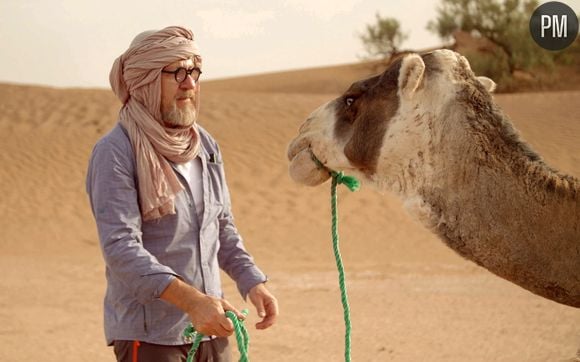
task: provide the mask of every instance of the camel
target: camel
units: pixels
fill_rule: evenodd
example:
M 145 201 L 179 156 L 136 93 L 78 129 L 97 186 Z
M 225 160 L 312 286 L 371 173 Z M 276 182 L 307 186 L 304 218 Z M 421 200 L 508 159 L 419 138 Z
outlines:
M 509 120 L 494 102 L 490 93 L 496 86 L 491 79 L 474 75 L 467 60 L 459 54 L 449 50 L 438 50 L 424 54 L 408 54 L 393 62 L 382 74 L 353 83 L 343 95 L 321 106 L 309 116 L 288 148 L 289 169 L 291 177 L 297 182 L 312 186 L 322 184 L 330 177 L 328 169 L 340 171 L 357 176 L 362 182 L 400 195 L 408 211 L 462 257 L 472 261 L 500 277 L 547 299 L 573 307 L 580 307 L 580 184 L 578 179 L 561 173 L 550 167 L 521 138 Z M 318 167 L 312 157 L 319 160 L 325 167 Z

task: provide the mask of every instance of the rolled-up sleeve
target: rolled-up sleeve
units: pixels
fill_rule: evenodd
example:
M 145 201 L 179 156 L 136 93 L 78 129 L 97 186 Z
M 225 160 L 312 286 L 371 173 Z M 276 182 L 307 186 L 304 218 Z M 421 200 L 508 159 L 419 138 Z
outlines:
M 135 178 L 133 153 L 129 142 L 112 142 L 106 138 L 98 143 L 93 150 L 87 174 L 87 192 L 89 196 L 92 210 L 96 221 L 101 247 L 109 275 L 127 288 L 140 303 L 146 303 L 159 297 L 163 291 L 177 275 L 170 267 L 163 265 L 149 252 L 145 249 L 142 242 L 141 219 L 138 201 L 138 196 Z
M 256 265 L 253 259 L 244 247 L 243 240 L 234 223 L 234 219 L 231 210 L 231 205 L 230 196 L 222 166 L 222 177 L 221 179 L 224 204 L 223 209 L 219 216 L 219 236 L 220 246 L 218 254 L 218 261 L 221 268 L 234 280 L 241 295 L 245 299 L 250 289 L 256 285 L 267 281 L 267 277 Z

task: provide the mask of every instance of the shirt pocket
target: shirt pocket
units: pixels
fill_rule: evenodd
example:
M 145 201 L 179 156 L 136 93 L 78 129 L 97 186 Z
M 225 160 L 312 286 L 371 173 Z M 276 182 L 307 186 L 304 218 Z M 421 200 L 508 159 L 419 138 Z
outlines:
M 228 196 L 226 192 L 224 172 L 223 169 L 223 163 L 219 162 L 207 162 L 207 189 L 203 191 L 209 192 L 208 197 L 209 204 L 205 206 L 208 208 L 207 213 L 208 217 L 214 218 L 222 212 L 228 201 Z

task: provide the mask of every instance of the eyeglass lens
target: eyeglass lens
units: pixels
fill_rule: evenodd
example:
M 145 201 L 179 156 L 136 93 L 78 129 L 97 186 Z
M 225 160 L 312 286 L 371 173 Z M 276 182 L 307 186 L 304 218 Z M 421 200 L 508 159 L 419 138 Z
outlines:
M 175 78 L 178 83 L 182 82 L 186 79 L 187 75 L 191 75 L 191 76 L 196 83 L 198 81 L 201 74 L 201 71 L 197 68 L 193 68 L 189 70 L 185 68 L 179 68 L 175 74 Z

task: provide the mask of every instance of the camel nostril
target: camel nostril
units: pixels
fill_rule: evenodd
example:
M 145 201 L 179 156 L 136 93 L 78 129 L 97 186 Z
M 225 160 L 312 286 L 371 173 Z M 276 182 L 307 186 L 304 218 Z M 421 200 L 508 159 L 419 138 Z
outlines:
M 309 118 L 300 126 L 299 131 L 299 133 L 301 133 L 305 132 L 307 128 L 311 121 L 311 118 Z

